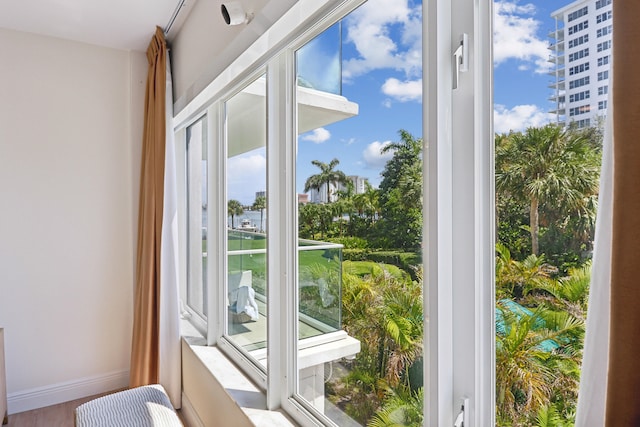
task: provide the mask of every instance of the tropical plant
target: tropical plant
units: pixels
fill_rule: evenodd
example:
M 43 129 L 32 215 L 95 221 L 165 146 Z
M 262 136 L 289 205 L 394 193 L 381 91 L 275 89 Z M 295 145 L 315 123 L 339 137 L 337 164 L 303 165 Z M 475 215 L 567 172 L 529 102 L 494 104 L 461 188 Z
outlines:
M 371 186 L 367 181 L 365 184 L 365 192 L 353 195 L 354 208 L 356 209 L 358 216 L 367 218 L 370 224 L 374 223 L 380 210 L 379 203 L 379 191 Z
M 306 203 L 304 204 L 299 204 L 298 212 L 299 218 L 299 236 L 303 238 L 313 239 L 315 235 L 319 230 L 320 226 L 319 221 L 319 205 L 312 203 Z
M 232 199 L 228 201 L 228 214 L 231 218 L 231 226 L 233 227 L 235 223 L 234 219 L 236 215 L 237 216 L 241 215 L 244 213 L 244 209 L 241 203 L 237 200 Z
M 379 191 L 379 198 L 381 210 L 383 232 L 387 239 L 389 247 L 415 250 L 420 247 L 422 240 L 422 138 L 417 139 L 405 130 L 399 130 L 401 141 L 388 144 L 381 150 L 381 154 L 393 152 L 393 157 L 387 162 L 381 174 L 382 178 Z
M 564 427 L 569 425 L 564 423 L 558 410 L 552 405 L 541 407 L 538 411 L 536 419 L 536 427 Z
M 405 426 L 409 427 L 420 426 L 423 424 L 423 406 L 424 392 L 422 387 L 415 392 L 406 391 L 401 394 L 397 394 L 388 399 L 367 425 L 369 427 L 400 427 Z
M 323 185 L 326 185 L 327 193 L 327 203 L 331 203 L 331 183 L 335 186 L 340 183 L 345 184 L 348 180 L 346 175 L 341 170 L 335 170 L 335 168 L 339 163 L 339 159 L 335 158 L 328 163 L 325 163 L 314 159 L 311 163 L 320 169 L 320 173 L 310 176 L 305 183 L 304 192 L 307 192 L 312 189 L 318 190 L 319 192 Z
M 527 295 L 532 289 L 541 288 L 545 288 L 549 279 L 557 273 L 557 269 L 546 262 L 544 256 L 530 255 L 521 261 L 513 259 L 509 250 L 506 246 L 499 242 L 496 245 L 496 293 L 498 298 L 510 297 L 521 298 Z
M 262 227 L 263 221 L 263 215 L 264 211 L 266 208 L 266 197 L 264 196 L 257 196 L 252 206 L 252 209 L 257 210 L 260 212 L 260 227 Z
M 538 283 L 537 291 L 543 291 L 551 295 L 554 298 L 545 298 L 543 294 L 539 300 L 553 309 L 566 311 L 578 319 L 585 320 L 591 276 L 591 262 L 589 261 L 581 267 L 570 269 L 568 276 L 562 277 L 557 280 L 552 280 L 542 281 Z
M 528 426 L 532 424 L 540 409 L 557 401 L 563 402 L 563 416 L 572 411 L 577 393 L 582 342 L 584 335 L 584 322 L 565 312 L 558 312 L 539 307 L 532 311 L 522 307 L 515 309 L 511 303 L 500 301 L 497 310 L 498 315 L 496 342 L 496 395 L 498 425 Z
M 587 228 L 586 234 L 590 234 L 595 216 L 594 196 L 598 191 L 600 160 L 600 154 L 586 133 L 566 129 L 554 124 L 550 124 L 539 128 L 532 127 L 523 132 L 512 133 L 496 137 L 496 188 L 501 197 L 511 197 L 528 205 L 531 240 L 531 252 L 536 256 L 539 252 L 539 232 L 541 220 L 540 211 L 548 213 L 545 219 L 577 217 L 586 218 L 582 225 Z
M 342 302 L 343 325 L 348 334 L 361 342 L 361 351 L 351 365 L 350 373 L 344 378 L 341 386 L 334 389 L 341 390 L 343 400 L 348 398 L 350 404 L 346 406 L 347 411 L 365 425 L 383 403 L 392 396 L 410 396 L 402 391 L 418 389 L 422 384 L 413 384 L 410 368 L 422 358 L 423 317 L 421 276 L 419 272 L 420 281 L 412 281 L 405 275 L 391 275 L 383 265 L 373 266 L 368 262 L 368 273 L 363 276 L 357 276 L 351 273 L 357 266 L 353 263 L 347 265 L 343 275 Z M 369 404 L 377 401 L 377 405 Z

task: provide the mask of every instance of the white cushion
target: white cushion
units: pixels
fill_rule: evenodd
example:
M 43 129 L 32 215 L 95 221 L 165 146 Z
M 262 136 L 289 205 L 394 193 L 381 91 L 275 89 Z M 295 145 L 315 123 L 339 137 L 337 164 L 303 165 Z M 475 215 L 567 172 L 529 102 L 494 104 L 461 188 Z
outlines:
M 151 385 L 138 387 L 104 396 L 78 406 L 75 411 L 75 421 L 76 427 L 160 427 L 183 426 L 172 405 L 162 385 Z

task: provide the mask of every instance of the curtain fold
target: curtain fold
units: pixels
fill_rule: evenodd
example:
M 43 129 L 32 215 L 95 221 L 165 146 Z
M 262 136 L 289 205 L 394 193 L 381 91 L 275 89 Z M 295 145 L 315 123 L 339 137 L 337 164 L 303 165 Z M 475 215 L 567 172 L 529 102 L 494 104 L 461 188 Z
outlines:
M 640 357 L 640 283 L 637 257 L 640 252 L 640 132 L 640 82 L 637 75 L 640 64 L 640 26 L 636 23 L 640 17 L 640 3 L 636 0 L 616 0 L 613 4 L 613 50 L 607 124 L 603 153 L 603 163 L 596 240 L 582 374 L 576 422 L 577 427 L 605 426 L 609 427 L 640 426 L 640 407 L 637 403 L 640 392 L 640 371 L 637 364 Z
M 638 68 L 640 64 L 640 27 L 637 22 L 640 15 L 640 3 L 636 0 L 615 0 L 613 4 L 614 29 L 613 34 L 613 56 L 614 60 L 613 77 L 615 84 L 613 88 L 613 103 L 615 107 L 613 130 L 615 135 L 614 156 L 614 176 L 612 242 L 611 265 L 611 301 L 609 367 L 606 403 L 606 426 L 640 426 L 640 406 L 638 402 L 640 394 L 640 370 L 637 365 L 640 358 L 640 273 L 638 267 L 638 255 L 640 251 L 640 142 L 640 85 L 638 81 Z
M 609 81 L 609 105 L 605 125 L 601 174 L 600 180 L 594 251 L 589 296 L 584 351 L 575 427 L 603 426 L 605 417 L 606 388 L 609 356 L 607 351 L 602 351 L 609 348 L 609 333 L 611 274 L 613 175 L 613 150 L 614 138 L 612 125 L 615 115 L 611 95 L 614 82 L 612 77 Z
M 175 151 L 172 124 L 172 90 L 170 66 L 167 47 L 162 29 L 158 27 L 147 51 L 148 71 L 145 101 L 145 112 L 138 226 L 137 274 L 135 300 L 130 379 L 130 387 L 156 383 L 163 384 L 175 408 L 181 407 L 181 375 L 178 294 L 177 196 L 175 162 Z
M 161 250 L 160 332 L 159 345 L 159 381 L 165 388 L 175 408 L 181 408 L 181 346 L 180 342 L 178 264 L 178 206 L 175 143 L 173 129 L 173 110 L 172 81 L 170 59 L 167 55 L 166 64 L 166 137 L 164 191 L 163 218 Z

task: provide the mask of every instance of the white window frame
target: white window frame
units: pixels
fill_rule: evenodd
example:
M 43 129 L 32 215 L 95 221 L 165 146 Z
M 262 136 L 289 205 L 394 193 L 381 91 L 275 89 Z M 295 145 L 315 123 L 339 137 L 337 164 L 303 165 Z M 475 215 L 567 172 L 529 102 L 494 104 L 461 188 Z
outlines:
M 494 215 L 492 97 L 492 0 L 433 0 L 424 2 L 423 38 L 424 148 L 424 199 L 425 391 L 425 426 L 453 426 L 463 398 L 468 398 L 465 427 L 495 425 Z M 300 0 L 255 43 L 175 116 L 176 142 L 185 136 L 184 129 L 206 111 L 209 145 L 209 212 L 208 241 L 225 245 L 226 209 L 211 208 L 225 198 L 224 152 L 221 103 L 238 85 L 238 80 L 247 81 L 262 67 L 267 67 L 267 109 L 279 113 L 268 115 L 268 186 L 282 197 L 268 199 L 268 253 L 286 253 L 297 246 L 295 183 L 294 73 L 292 48 L 276 53 L 280 48 L 306 32 L 317 34 L 321 29 L 309 24 L 327 16 L 338 17 L 359 5 L 364 0 Z M 293 396 L 297 385 L 297 336 L 295 279 L 297 255 L 296 250 L 269 263 L 268 283 L 286 283 L 269 289 L 268 376 L 251 374 L 267 389 L 268 409 L 282 408 L 302 425 L 324 425 L 309 407 Z M 221 336 L 226 316 L 217 308 L 224 299 L 224 286 L 209 292 L 208 345 L 227 346 Z M 460 75 L 458 89 L 452 90 L 453 54 L 463 33 L 469 34 L 469 71 Z M 209 256 L 208 283 L 225 283 L 226 257 Z M 242 355 L 229 350 L 229 357 L 242 364 Z
M 189 123 L 183 130 L 176 134 L 176 140 L 184 140 L 184 150 L 179 150 L 176 154 L 177 170 L 182 172 L 179 181 L 178 187 L 185 190 L 185 191 L 179 191 L 179 207 L 180 227 L 185 233 L 185 238 L 181 239 L 180 256 L 180 274 L 181 282 L 185 285 L 181 287 L 180 296 L 182 303 L 181 312 L 183 317 L 188 318 L 191 324 L 202 334 L 206 334 L 207 328 L 207 320 L 203 313 L 199 312 L 188 303 L 187 286 L 189 286 L 190 279 L 187 270 L 189 264 L 187 259 L 189 252 L 187 246 L 189 241 L 187 237 L 187 219 L 188 215 L 187 206 L 187 199 L 188 195 L 186 191 L 188 180 L 187 159 L 188 130 L 190 126 L 203 119 L 204 132 L 208 139 L 209 131 L 207 128 L 208 122 L 204 115 L 200 115 Z M 209 304 L 206 300 L 202 304 Z

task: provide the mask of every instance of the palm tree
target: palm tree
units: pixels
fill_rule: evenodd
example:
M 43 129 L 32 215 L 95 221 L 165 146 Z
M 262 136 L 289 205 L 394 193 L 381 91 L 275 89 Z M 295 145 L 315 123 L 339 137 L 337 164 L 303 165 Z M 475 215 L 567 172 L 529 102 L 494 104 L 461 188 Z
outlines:
M 368 427 L 390 427 L 413 426 L 419 426 L 423 424 L 423 408 L 424 390 L 421 388 L 414 393 L 404 393 L 400 395 L 392 397 L 386 401 L 381 410 L 377 412 L 370 422 L 368 423 Z
M 544 256 L 530 255 L 521 261 L 513 259 L 509 250 L 506 246 L 499 242 L 496 245 L 496 293 L 499 298 L 504 297 L 515 297 L 520 298 L 525 296 L 533 289 L 546 289 L 548 283 L 551 277 L 559 271 L 556 268 L 547 263 Z
M 311 188 L 319 191 L 325 184 L 327 188 L 327 203 L 331 202 L 330 196 L 331 196 L 330 186 L 332 183 L 335 187 L 339 183 L 345 184 L 348 180 L 344 172 L 334 169 L 339 163 L 339 159 L 335 158 L 328 163 L 328 164 L 314 159 L 311 163 L 319 168 L 320 168 L 320 173 L 310 176 L 305 183 L 304 192 L 308 192 Z
M 252 209 L 261 211 L 260 212 L 260 216 L 261 214 L 260 221 L 260 231 L 263 231 L 262 227 L 263 223 L 263 213 L 266 208 L 266 197 L 264 196 L 258 196 L 254 202 L 252 206 Z
M 584 335 L 584 322 L 565 312 L 558 312 L 539 307 L 533 311 L 523 308 L 515 310 L 501 300 L 497 305 L 496 363 L 496 390 L 498 425 L 531 425 L 534 417 L 541 409 L 551 404 L 556 399 L 565 402 L 573 401 L 577 395 L 577 388 L 579 377 L 580 350 Z M 571 405 L 567 405 L 566 417 L 571 411 Z
M 348 264 L 342 274 L 342 305 L 343 325 L 349 335 L 357 338 L 361 343 L 361 351 L 352 363 L 350 373 L 340 381 L 346 388 L 338 387 L 342 390 L 352 390 L 349 394 L 354 411 L 347 411 L 362 424 L 367 424 L 375 412 L 379 410 L 381 401 L 402 395 L 404 398 L 385 406 L 388 412 L 381 411 L 379 422 L 386 422 L 393 411 L 392 419 L 399 416 L 409 423 L 400 425 L 415 425 L 413 415 L 419 413 L 409 409 L 415 402 L 409 402 L 412 391 L 418 391 L 421 385 L 412 383 L 411 369 L 423 354 L 423 312 L 421 270 L 417 274 L 420 280 L 414 281 L 392 275 L 381 265 L 374 265 L 371 271 L 362 276 L 356 275 L 352 265 Z
M 365 191 L 364 193 L 366 202 L 365 205 L 365 212 L 369 215 L 371 222 L 375 222 L 379 214 L 380 210 L 380 200 L 379 196 L 380 194 L 379 190 L 375 188 L 367 182 L 365 184 Z
M 561 415 L 555 407 L 556 406 L 551 405 L 549 406 L 545 406 L 539 409 L 536 419 L 536 427 L 560 427 L 569 426 L 568 423 L 563 422 Z
M 241 215 L 245 212 L 244 211 L 242 204 L 237 200 L 228 200 L 228 216 L 231 216 L 231 226 L 233 229 L 234 223 L 234 219 L 236 215 Z
M 591 263 L 589 260 L 586 264 L 578 268 L 571 268 L 568 272 L 568 276 L 559 278 L 558 280 L 549 280 L 538 283 L 537 290 L 541 290 L 545 291 L 553 297 L 553 299 L 546 298 L 542 298 L 547 305 L 551 306 L 553 309 L 566 311 L 578 319 L 584 320 L 586 316 L 589 288 L 591 277 Z
M 384 332 L 389 339 L 385 340 L 387 347 L 380 356 L 381 364 L 387 372 L 381 372 L 389 385 L 396 387 L 402 382 L 403 386 L 410 388 L 409 367 L 422 356 L 423 316 L 423 308 L 421 295 L 411 294 L 406 290 L 400 292 L 395 289 L 385 293 L 384 322 Z
M 529 224 L 532 243 L 532 253 L 536 256 L 539 252 L 539 228 L 541 207 L 548 204 L 554 208 L 559 207 L 563 212 L 593 218 L 593 203 L 591 197 L 598 192 L 599 169 L 600 163 L 599 154 L 586 134 L 574 131 L 568 131 L 555 124 L 551 124 L 538 128 L 529 128 L 523 133 L 519 132 L 496 137 L 496 189 L 506 197 L 513 197 L 529 204 Z

